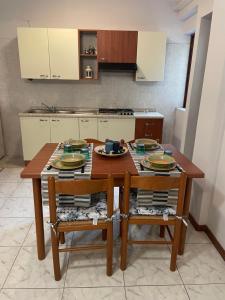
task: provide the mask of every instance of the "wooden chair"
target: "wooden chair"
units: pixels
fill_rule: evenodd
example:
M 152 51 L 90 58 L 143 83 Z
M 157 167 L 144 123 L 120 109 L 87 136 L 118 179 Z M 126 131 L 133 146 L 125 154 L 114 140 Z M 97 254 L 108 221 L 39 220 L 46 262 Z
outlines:
M 121 249 L 121 261 L 120 266 L 121 270 L 125 270 L 127 266 L 127 250 L 128 244 L 172 244 L 172 249 L 170 267 L 171 272 L 176 270 L 176 261 L 180 239 L 183 207 L 186 182 L 186 176 L 183 172 L 180 177 L 164 176 L 132 176 L 128 173 L 126 173 L 125 178 L 124 192 L 124 196 L 122 208 L 122 221 L 121 228 L 122 226 Z M 168 216 L 168 220 L 164 220 L 163 216 L 130 214 L 130 189 L 132 188 L 145 190 L 158 191 L 162 191 L 174 189 L 178 189 L 178 198 L 177 202 L 176 215 L 172 216 Z M 155 224 L 166 227 L 168 231 L 170 237 L 170 241 L 162 240 L 155 241 L 143 240 L 134 240 L 128 239 L 128 232 L 130 224 L 137 224 L 142 225 L 147 224 L 151 225 Z M 173 237 L 169 229 L 169 225 L 174 225 L 174 234 Z
M 112 276 L 112 266 L 113 244 L 113 226 L 112 222 L 113 210 L 113 180 L 110 175 L 108 179 L 96 180 L 84 180 L 62 181 L 55 181 L 54 177 L 49 177 L 48 180 L 49 202 L 50 212 L 51 236 L 52 248 L 53 261 L 55 280 L 60 280 L 61 278 L 59 255 L 59 252 L 68 252 L 87 250 L 93 250 L 106 249 L 107 257 L 107 275 Z M 101 192 L 107 192 L 107 197 L 106 201 L 107 205 L 107 213 L 105 218 L 99 219 L 96 225 L 93 224 L 93 219 L 68 221 L 61 222 L 57 213 L 56 196 L 58 194 L 81 195 L 100 193 Z M 102 244 L 82 245 L 78 247 L 73 247 L 59 248 L 59 241 L 63 241 L 65 232 L 81 231 L 85 230 L 103 230 L 107 231 L 107 235 L 106 244 Z

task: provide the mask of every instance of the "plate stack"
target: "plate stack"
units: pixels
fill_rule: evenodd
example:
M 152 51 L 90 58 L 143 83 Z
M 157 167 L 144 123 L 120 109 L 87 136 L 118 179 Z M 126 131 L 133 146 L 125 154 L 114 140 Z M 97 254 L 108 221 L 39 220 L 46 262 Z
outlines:
M 85 164 L 85 156 L 81 154 L 71 153 L 66 153 L 68 154 L 64 154 L 52 162 L 52 166 L 57 169 L 64 170 L 71 170 L 78 169 L 84 166 Z
M 168 171 L 173 170 L 176 166 L 176 162 L 174 158 L 168 155 L 164 154 L 152 154 L 141 161 L 141 164 L 146 168 L 157 171 Z
M 144 145 L 145 152 L 146 151 L 152 151 L 160 148 L 160 146 L 157 142 L 156 140 L 150 139 L 136 139 L 135 142 L 135 146 L 138 147 L 138 145 Z

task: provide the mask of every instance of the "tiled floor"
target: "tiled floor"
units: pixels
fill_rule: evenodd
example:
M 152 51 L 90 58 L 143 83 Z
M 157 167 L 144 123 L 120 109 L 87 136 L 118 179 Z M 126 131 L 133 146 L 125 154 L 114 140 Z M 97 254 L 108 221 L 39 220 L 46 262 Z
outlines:
M 177 268 L 175 272 L 169 272 L 170 251 L 169 247 L 165 246 L 133 247 L 129 249 L 129 262 L 127 270 L 123 273 L 119 268 L 119 240 L 115 242 L 114 257 L 114 272 L 112 277 L 106 277 L 105 272 L 105 258 L 102 252 L 86 253 L 61 254 L 61 264 L 63 276 L 62 280 L 58 282 L 54 281 L 49 236 L 49 230 L 47 224 L 45 230 L 46 234 L 47 256 L 45 260 L 39 262 L 36 255 L 35 238 L 35 232 L 31 182 L 19 178 L 20 168 L 6 168 L 0 171 L 0 300 L 12 299 L 21 300 L 28 299 L 32 300 L 47 299 L 64 300 L 71 299 L 82 300 L 80 299 L 95 300 L 107 299 L 130 300 L 159 300 L 163 299 L 180 300 L 225 300 L 225 264 L 205 234 L 200 232 L 196 232 L 190 224 L 189 226 L 184 257 L 178 257 Z M 67 244 L 72 243 L 89 242 L 94 239 L 101 239 L 101 233 L 81 233 L 67 236 Z M 143 234 L 158 237 L 158 230 L 144 226 L 140 234 L 138 227 L 132 229 L 132 235 L 139 236 Z M 48 211 L 46 207 L 43 214 L 48 217 Z

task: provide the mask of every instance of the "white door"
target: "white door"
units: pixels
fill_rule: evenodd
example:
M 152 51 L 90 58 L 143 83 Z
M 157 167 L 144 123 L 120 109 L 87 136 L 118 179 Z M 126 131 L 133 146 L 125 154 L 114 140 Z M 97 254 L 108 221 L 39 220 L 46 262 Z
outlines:
M 97 139 L 98 137 L 98 127 L 97 118 L 79 118 L 79 122 L 80 138 L 83 139 L 90 138 Z
M 79 71 L 78 36 L 78 29 L 68 29 L 52 28 L 48 28 L 49 48 L 50 65 L 51 73 L 51 79 L 62 79 L 75 80 L 79 80 Z
M 165 33 L 159 32 L 140 32 L 139 30 L 138 34 L 137 57 L 137 64 L 136 81 L 164 81 L 165 56 L 166 58 L 166 37 Z
M 42 79 L 50 79 L 49 57 L 48 44 L 48 39 L 47 28 L 17 28 L 18 43 L 19 53 L 21 73 L 21 78 Z
M 117 118 L 99 118 L 98 121 L 98 139 L 102 141 L 105 141 L 105 139 L 109 139 L 116 140 L 124 139 L 125 141 L 129 141 L 134 139 L 135 131 L 135 118 L 123 118 L 125 119 L 120 118 L 116 119 Z
M 20 120 L 21 127 L 22 139 L 23 152 L 24 160 L 31 160 L 45 144 L 50 142 L 50 129 L 49 118 L 47 117 L 21 117 Z
M 51 119 L 50 117 L 51 137 L 51 142 L 54 143 L 58 143 L 63 142 L 71 138 L 75 139 L 79 139 L 79 130 L 78 119 L 76 118 L 64 118 L 52 117 Z

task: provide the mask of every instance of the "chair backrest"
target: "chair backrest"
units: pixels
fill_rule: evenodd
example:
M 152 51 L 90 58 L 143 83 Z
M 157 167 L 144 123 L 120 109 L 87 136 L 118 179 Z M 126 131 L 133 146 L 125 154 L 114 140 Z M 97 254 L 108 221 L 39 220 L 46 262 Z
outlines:
M 133 188 L 145 190 L 158 191 L 168 191 L 172 189 L 178 189 L 178 194 L 177 209 L 176 213 L 179 217 L 180 216 L 182 215 L 184 200 L 185 191 L 186 185 L 186 175 L 183 171 L 179 177 L 167 176 L 131 176 L 128 172 L 125 174 L 124 195 L 124 212 L 126 215 L 129 211 L 129 205 L 130 189 Z
M 50 176 L 48 179 L 49 206 L 50 210 L 50 221 L 54 224 L 57 220 L 56 211 L 57 207 L 56 202 L 56 194 L 78 195 L 76 196 L 82 195 L 93 194 L 101 192 L 106 192 L 107 196 L 107 215 L 110 219 L 113 213 L 113 189 L 114 185 L 113 178 L 110 174 L 107 179 L 92 180 L 92 179 L 75 180 L 61 181 L 56 181 L 54 177 Z

